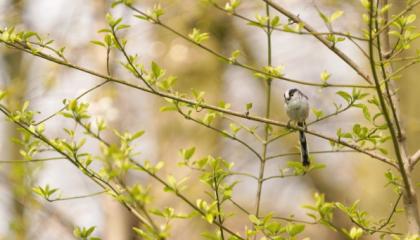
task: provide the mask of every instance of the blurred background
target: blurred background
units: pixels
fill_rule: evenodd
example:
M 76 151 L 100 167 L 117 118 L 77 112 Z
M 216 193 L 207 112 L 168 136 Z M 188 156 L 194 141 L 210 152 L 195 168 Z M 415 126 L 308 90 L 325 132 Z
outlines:
M 178 76 L 177 88 L 185 92 L 195 89 L 205 91 L 207 101 L 213 103 L 223 100 L 232 104 L 232 109 L 243 109 L 246 103 L 253 102 L 253 114 L 264 115 L 264 83 L 249 71 L 229 65 L 162 28 L 132 17 L 133 12 L 122 6 L 110 10 L 111 1 L 99 0 L 26 0 L 0 0 L 0 27 L 14 26 L 18 29 L 35 31 L 53 41 L 56 47 L 66 46 L 66 56 L 69 61 L 103 73 L 107 72 L 105 50 L 88 42 L 103 38 L 96 30 L 106 27 L 105 14 L 110 11 L 116 16 L 124 16 L 123 22 L 132 26 L 123 33 L 128 40 L 127 49 L 132 54 L 137 53 L 141 62 L 148 67 L 152 60 L 167 70 L 167 74 Z M 74 226 L 97 226 L 94 235 L 107 240 L 121 240 L 136 239 L 131 229 L 138 224 L 126 210 L 108 196 L 100 195 L 88 198 L 50 203 L 32 194 L 32 187 L 46 184 L 60 189 L 63 196 L 83 195 L 99 191 L 98 187 L 66 161 L 51 161 L 46 163 L 12 164 L 0 164 L 0 239 L 74 239 L 72 234 Z M 258 175 L 259 162 L 246 148 L 192 122 L 186 120 L 175 112 L 158 112 L 164 102 L 160 98 L 121 86 L 106 85 L 81 99 L 90 103 L 89 113 L 107 120 L 110 127 L 125 131 L 147 130 L 137 147 L 142 153 L 138 160 L 165 161 L 165 167 L 161 174 L 171 174 L 180 177 L 190 175 L 188 194 L 192 198 L 204 195 L 204 184 L 195 184 L 197 175 L 177 165 L 179 149 L 196 146 L 196 156 L 220 156 L 235 164 L 234 170 Z M 383 173 L 389 168 L 378 162 L 355 153 L 336 153 L 332 154 L 313 155 L 315 161 L 326 164 L 326 168 L 303 176 L 271 180 L 263 186 L 262 213 L 274 212 L 276 216 L 289 216 L 309 220 L 301 206 L 312 203 L 314 192 L 325 193 L 328 201 L 341 201 L 348 205 L 359 199 L 361 209 L 368 211 L 374 219 L 386 218 L 397 196 L 387 187 Z M 30 108 L 39 112 L 37 119 L 41 119 L 63 107 L 62 100 L 74 98 L 87 89 L 99 83 L 100 79 L 27 55 L 1 45 L 0 50 L 0 87 L 9 91 L 8 105 L 12 108 L 21 105 L 24 100 L 30 100 Z M 165 9 L 164 22 L 183 33 L 189 33 L 194 26 L 210 33 L 210 38 L 206 45 L 226 55 L 237 49 L 242 50 L 241 60 L 255 66 L 267 65 L 266 38 L 264 32 L 197 0 L 160 0 Z M 281 32 L 273 32 L 273 65 L 283 65 L 287 77 L 308 81 L 319 82 L 321 72 L 325 70 L 331 73 L 330 83 L 364 83 L 348 66 L 312 37 Z M 328 14 L 340 9 L 346 12 L 334 25 L 334 30 L 353 33 L 361 37 L 364 27 L 361 16 L 363 10 L 358 0 L 278 0 L 280 4 L 300 16 L 320 31 L 327 31 L 315 7 Z M 409 153 L 417 151 L 420 131 L 418 100 L 416 90 L 420 88 L 415 67 L 409 70 L 398 83 L 401 100 L 402 115 L 409 139 Z M 126 181 L 130 183 L 140 182 L 149 186 L 153 195 L 152 206 L 172 206 L 179 211 L 187 213 L 191 210 L 182 202 L 162 190 L 162 186 L 143 175 L 127 174 Z M 364 122 L 361 110 L 352 110 L 312 126 L 316 130 L 334 137 L 337 127 L 348 131 L 355 122 Z M 311 99 L 311 106 L 329 113 L 334 111 L 334 102 L 345 104 L 334 93 L 339 89 L 323 89 L 306 86 L 298 86 Z M 1 161 L 20 160 L 19 147 L 10 140 L 19 136 L 14 126 L 2 117 L 0 122 L 1 134 L 0 139 Z M 182 220 L 174 222 L 171 239 L 200 239 L 200 232 L 213 229 L 203 221 Z M 253 213 L 255 205 L 256 181 L 241 177 L 232 177 L 231 181 L 240 180 L 232 197 Z M 283 108 L 283 91 L 296 85 L 276 79 L 273 83 L 272 119 L 287 121 Z M 296 151 L 297 136 L 293 134 L 270 145 L 269 155 Z M 321 225 L 307 225 L 304 236 L 314 239 L 342 239 L 337 235 Z M 265 5 L 260 1 L 243 0 L 238 12 L 253 19 L 256 14 L 265 15 Z M 72 127 L 73 123 L 57 117 L 46 122 L 47 134 L 52 137 L 64 136 L 63 127 Z M 347 40 L 338 46 L 369 73 L 367 60 L 353 44 Z M 298 155 L 269 160 L 265 176 L 275 175 L 290 160 L 298 160 Z M 225 208 L 239 213 L 226 223 L 237 231 L 242 231 L 249 218 L 227 203 Z M 122 79 L 132 78 L 119 64 L 123 57 L 118 53 L 112 53 L 112 73 Z M 329 142 L 308 136 L 309 150 L 330 150 Z M 255 139 L 244 133 L 238 135 L 259 151 L 261 147 Z M 150 8 L 157 1 L 146 0 L 137 2 L 136 7 L 144 10 Z M 352 224 L 344 216 L 336 215 L 338 226 L 348 227 Z M 404 231 L 404 215 L 396 216 L 399 231 Z M 397 0 L 393 2 L 394 11 L 401 9 L 403 1 Z M 93 155 L 98 151 L 96 142 L 90 143 Z M 263 127 L 253 122 L 243 122 L 250 126 Z M 106 137 L 111 141 L 117 139 L 111 135 Z M 46 152 L 41 155 L 47 158 L 50 153 Z M 281 22 L 287 22 L 287 18 L 281 17 Z

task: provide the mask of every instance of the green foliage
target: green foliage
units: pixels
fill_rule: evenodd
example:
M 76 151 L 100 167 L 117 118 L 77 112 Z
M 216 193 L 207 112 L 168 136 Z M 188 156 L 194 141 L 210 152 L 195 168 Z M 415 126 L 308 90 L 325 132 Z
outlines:
M 39 186 L 33 188 L 33 192 L 49 201 L 53 198 L 50 198 L 60 189 L 54 188 L 50 188 L 50 186 L 48 184 L 43 187 Z
M 88 228 L 84 227 L 76 227 L 73 232 L 73 235 L 79 239 L 82 240 L 100 240 L 100 238 L 96 237 L 91 237 L 91 236 L 94 231 L 96 227 L 94 226 Z
M 241 52 L 238 50 L 236 50 L 232 52 L 230 57 L 229 58 L 229 62 L 232 64 L 236 63 L 239 56 L 240 56 Z
M 248 218 L 250 222 L 254 225 L 255 230 L 248 231 L 248 236 L 255 236 L 259 230 L 260 231 L 263 232 L 265 236 L 266 236 L 270 239 L 282 240 L 291 239 L 291 240 L 298 239 L 297 236 L 303 232 L 306 226 L 302 224 L 297 224 L 291 223 L 284 225 L 279 222 L 272 219 L 272 214 L 268 214 L 263 218 L 258 218 L 254 215 L 249 215 Z
M 264 171 L 258 176 L 237 170 L 234 166 L 236 159 L 213 156 L 206 152 L 204 157 L 197 157 L 197 152 L 204 151 L 193 146 L 179 150 L 180 160 L 178 165 L 198 174 L 185 177 L 160 171 L 164 166 L 164 161 L 140 160 L 142 156 L 135 150 L 146 131 L 125 132 L 109 127 L 106 121 L 89 113 L 89 103 L 79 101 L 79 97 L 64 100 L 64 108 L 50 117 L 39 122 L 35 121 L 37 112 L 30 110 L 31 106 L 28 101 L 9 108 L 7 91 L 0 91 L 0 100 L 5 100 L 0 109 L 7 119 L 16 124 L 20 135 L 14 140 L 20 147 L 20 154 L 25 161 L 33 161 L 44 150 L 52 151 L 68 161 L 111 196 L 129 209 L 140 221 L 140 227 L 132 229 L 142 239 L 169 239 L 173 220 L 182 220 L 196 217 L 216 227 L 215 231 L 202 233 L 202 238 L 215 240 L 236 239 L 301 239 L 308 222 L 302 220 L 275 218 L 273 212 L 264 216 L 257 210 L 250 211 L 235 202 L 234 195 L 238 181 L 231 176 L 248 177 L 256 181 L 261 191 L 264 182 L 270 179 L 301 176 L 326 166 L 313 160 L 310 167 L 303 167 L 301 162 L 287 160 L 287 168 L 281 169 L 277 175 L 266 177 Z M 360 0 L 361 4 L 369 14 L 361 15 L 368 27 L 362 38 L 348 33 L 334 31 L 333 26 L 345 12 L 337 9 L 329 15 L 317 10 L 327 28 L 328 32 L 316 32 L 300 17 L 273 5 L 265 9 L 264 14 L 258 12 L 252 20 L 239 12 L 240 0 L 227 0 L 220 6 L 213 0 L 205 1 L 224 12 L 264 31 L 269 41 L 274 31 L 281 31 L 290 34 L 312 34 L 370 84 L 361 86 L 332 83 L 331 74 L 327 69 L 320 73 L 320 83 L 285 78 L 286 72 L 283 65 L 256 67 L 243 64 L 237 59 L 248 57 L 239 50 L 228 50 L 226 56 L 204 45 L 210 34 L 193 27 L 191 34 L 184 34 L 166 23 L 162 17 L 166 10 L 159 3 L 144 11 L 137 9 L 133 0 L 114 0 L 110 7 L 127 7 L 138 18 L 162 27 L 183 39 L 223 60 L 227 64 L 253 72 L 256 77 L 270 84 L 272 80 L 290 81 L 296 84 L 310 85 L 321 88 L 342 87 L 336 93 L 340 101 L 334 103 L 335 111 L 328 114 L 324 109 L 312 107 L 315 123 L 356 108 L 364 119 L 349 126 L 337 127 L 335 138 L 313 130 L 310 122 L 307 132 L 321 138 L 329 140 L 334 151 L 340 152 L 344 146 L 396 167 L 384 173 L 387 183 L 399 197 L 389 217 L 374 222 L 367 211 L 359 210 L 359 201 L 347 205 L 341 202 L 328 202 L 324 194 L 315 194 L 315 204 L 302 206 L 312 220 L 311 224 L 320 224 L 350 239 L 362 239 L 365 235 L 381 234 L 381 238 L 404 239 L 419 239 L 415 234 L 403 237 L 393 232 L 396 225 L 392 220 L 400 198 L 409 189 L 405 164 L 411 169 L 417 162 L 400 163 L 397 151 L 390 155 L 387 146 L 390 139 L 396 150 L 404 137 L 399 131 L 398 118 L 392 102 L 397 89 L 390 89 L 389 82 L 397 79 L 404 70 L 419 61 L 418 54 L 399 70 L 387 70 L 392 63 L 400 55 L 413 46 L 413 42 L 420 36 L 415 27 L 416 15 L 408 12 L 414 3 L 407 0 L 407 9 L 385 21 L 384 15 L 392 10 L 392 5 L 372 6 L 369 0 Z M 286 119 L 266 121 L 272 107 L 270 98 L 265 104 L 266 112 L 263 118 L 260 109 L 253 109 L 253 103 L 245 103 L 240 111 L 235 111 L 236 107 L 224 101 L 205 101 L 205 91 L 194 89 L 189 93 L 180 92 L 175 85 L 177 77 L 170 75 L 163 65 L 156 60 L 142 64 L 137 54 L 130 54 L 126 48 L 128 40 L 120 36 L 128 27 L 125 17 L 115 17 L 109 12 L 105 17 L 107 27 L 98 31 L 104 36 L 90 42 L 107 50 L 107 64 L 112 56 L 123 56 L 120 66 L 142 83 L 115 79 L 97 72 L 69 63 L 64 56 L 64 48 L 53 47 L 53 41 L 42 37 L 39 33 L 28 31 L 17 31 L 14 26 L 0 30 L 0 41 L 8 46 L 65 66 L 77 69 L 110 82 L 153 94 L 167 101 L 160 111 L 176 111 L 185 118 L 234 141 L 254 154 L 261 170 L 268 161 L 267 148 L 270 143 L 294 131 L 294 127 L 286 128 Z M 126 184 L 125 177 L 131 172 L 147 175 L 162 186 L 169 195 L 182 201 L 192 208 L 189 214 L 179 213 L 174 207 L 166 206 L 159 208 L 152 204 L 154 191 L 146 182 Z M 373 73 L 381 70 L 383 74 L 373 74 L 375 84 L 335 45 L 346 40 L 363 41 L 374 50 L 368 54 Z M 63 128 L 63 136 L 53 137 L 45 134 L 46 120 L 60 116 L 75 124 L 73 128 Z M 248 223 L 242 232 L 234 232 L 225 222 L 240 211 L 248 216 Z M 33 187 L 33 192 L 48 201 L 60 200 L 58 189 L 46 185 Z M 74 237 L 93 240 L 100 238 L 92 237 L 95 227 L 77 227 L 74 231 Z M 194 184 L 203 184 L 205 195 L 190 200 L 187 191 Z M 344 215 L 351 223 L 345 227 L 337 226 L 335 218 L 337 213 Z M 382 37 L 390 37 L 392 47 L 385 53 L 380 45 Z M 101 150 L 96 156 L 90 148 L 94 144 Z M 105 134 L 115 139 L 110 143 L 101 137 Z M 267 56 L 270 64 L 272 48 L 270 44 Z M 271 92 L 271 85 L 267 83 L 267 97 Z M 255 199 L 260 205 L 261 196 L 260 191 Z M 283 157 L 297 154 L 287 152 Z M 232 203 L 238 208 L 226 207 Z M 190 180 L 198 175 L 199 181 Z M 352 92 L 343 88 L 351 86 Z M 368 89 L 376 89 L 377 95 Z M 254 141 L 250 142 L 247 133 Z
M 333 23 L 336 20 L 341 17 L 344 13 L 342 10 L 338 10 L 336 11 L 332 14 L 329 16 L 328 16 L 321 12 L 320 11 L 318 12 L 320 16 L 325 23 L 329 25 Z
M 209 38 L 209 34 L 204 32 L 203 34 L 199 29 L 195 28 L 194 27 L 192 33 L 191 33 L 187 36 L 196 43 L 198 44 L 202 44 L 203 42 Z
M 281 77 L 285 74 L 283 74 L 284 66 L 280 66 L 274 67 L 270 66 L 266 66 L 264 67 L 263 68 L 263 73 L 259 72 L 254 73 L 254 76 L 261 79 L 268 80 L 272 78 L 273 77 Z
M 236 11 L 235 10 L 240 6 L 240 1 L 238 0 L 230 0 L 227 2 L 226 3 L 224 7 L 225 10 L 232 13 Z
M 323 84 L 327 85 L 327 82 L 331 76 L 331 74 L 325 70 L 323 71 L 322 71 L 320 75 L 321 81 Z

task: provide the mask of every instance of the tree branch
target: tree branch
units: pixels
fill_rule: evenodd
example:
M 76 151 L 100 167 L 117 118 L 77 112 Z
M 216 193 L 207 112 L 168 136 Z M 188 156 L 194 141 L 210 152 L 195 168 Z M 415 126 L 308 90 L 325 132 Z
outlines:
M 126 5 L 131 9 L 137 13 L 151 20 L 151 22 L 160 26 L 180 37 L 185 40 L 204 50 L 217 57 L 225 61 L 230 63 L 235 66 L 238 66 L 253 72 L 263 74 L 274 79 L 278 79 L 300 84 L 305 85 L 319 87 L 346 87 L 355 88 L 353 87 L 360 88 L 373 88 L 373 86 L 367 85 L 338 84 L 322 83 L 315 83 L 299 80 L 289 78 L 282 76 L 274 75 L 258 69 L 256 68 L 240 62 L 236 60 L 232 62 L 229 58 L 201 44 L 194 41 L 187 36 L 174 29 L 168 25 L 157 19 L 153 19 L 151 16 L 140 10 L 136 8 L 132 5 Z M 350 59 L 347 60 L 351 61 Z
M 411 166 L 411 170 L 413 170 L 415 166 L 420 160 L 420 149 L 416 151 L 410 158 Z
M 376 21 L 378 16 L 374 9 L 375 9 L 374 0 L 369 1 L 369 45 L 370 65 L 381 109 L 390 133 L 397 162 L 404 186 L 404 195 L 406 215 L 409 227 L 409 233 L 416 234 L 420 231 L 420 217 L 418 212 L 417 199 L 409 174 L 409 164 L 408 159 L 405 155 L 405 148 L 399 140 L 386 105 L 384 97 L 382 93 L 380 81 L 377 72 L 373 44 L 374 39 L 373 35 L 376 30 L 374 21 Z
M 327 40 L 322 36 L 316 34 L 317 31 L 311 26 L 300 18 L 299 16 L 294 14 L 286 9 L 282 7 L 278 4 L 271 0 L 261 0 L 267 3 L 272 7 L 287 17 L 295 22 L 303 24 L 303 28 L 307 30 L 310 33 L 323 44 L 333 52 L 345 62 L 354 70 L 358 73 L 357 74 L 370 84 L 372 84 L 372 83 L 368 75 L 364 73 L 360 67 L 343 52 L 337 48 L 336 49 L 335 45 Z
M 184 97 L 180 97 L 179 94 L 175 94 L 159 91 L 152 91 L 149 89 L 126 81 L 102 74 L 86 68 L 64 61 L 41 52 L 35 52 L 22 46 L 0 40 L 2 42 L 9 46 L 25 52 L 27 53 L 64 66 L 104 79 L 109 81 L 115 83 L 153 94 L 161 97 L 170 99 L 188 104 L 192 106 L 198 106 L 202 108 L 208 109 L 245 119 L 291 129 L 296 130 L 300 130 L 317 137 L 342 145 L 350 148 L 376 159 L 384 162 L 388 162 L 388 164 L 394 165 L 391 160 L 386 157 L 379 155 L 379 154 L 366 151 L 355 144 L 349 143 L 345 141 L 324 135 L 317 132 L 295 126 L 291 126 L 285 123 L 245 113 L 238 112 L 219 107 L 213 105 L 195 101 Z

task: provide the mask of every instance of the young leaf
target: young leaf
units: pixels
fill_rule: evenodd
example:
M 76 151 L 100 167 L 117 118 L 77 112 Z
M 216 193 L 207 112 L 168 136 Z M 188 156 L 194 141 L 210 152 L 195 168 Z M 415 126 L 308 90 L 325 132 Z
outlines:
M 335 93 L 337 94 L 347 101 L 349 104 L 352 100 L 352 96 L 348 93 L 344 91 L 339 91 Z

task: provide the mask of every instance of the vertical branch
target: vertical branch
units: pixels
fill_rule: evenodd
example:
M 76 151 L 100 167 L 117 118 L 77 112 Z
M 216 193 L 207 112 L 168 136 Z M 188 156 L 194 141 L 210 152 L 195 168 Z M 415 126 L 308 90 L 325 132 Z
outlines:
M 384 80 L 388 79 L 388 73 L 392 73 L 393 71 L 392 63 L 385 65 L 384 60 L 388 60 L 391 56 L 389 53 L 392 51 L 390 45 L 390 41 L 388 31 L 389 33 L 389 27 L 387 24 L 389 20 L 389 15 L 387 10 L 383 16 L 384 20 L 385 30 L 383 34 L 376 38 L 377 42 L 378 50 L 378 55 L 380 62 L 382 77 Z M 397 94 L 391 94 L 391 90 L 395 93 L 395 86 L 389 86 L 394 84 L 394 82 L 390 80 L 391 81 L 385 81 L 385 87 L 387 99 L 389 103 L 393 117 L 397 132 L 398 138 L 399 139 L 405 138 L 401 128 L 401 123 L 400 123 L 398 107 L 395 105 L 399 102 Z M 384 6 L 388 4 L 388 0 L 382 0 L 382 4 L 379 4 L 378 0 L 378 6 Z M 376 29 L 379 29 L 378 21 L 375 21 L 375 25 Z M 381 47 L 381 42 L 383 39 L 383 44 Z
M 420 230 L 420 218 L 418 210 L 418 205 L 416 195 L 410 175 L 409 159 L 406 154 L 405 147 L 403 143 L 404 139 L 402 138 L 399 139 L 390 115 L 388 109 L 381 87 L 378 75 L 376 68 L 374 52 L 374 32 L 378 31 L 376 22 L 378 17 L 375 8 L 374 0 L 371 0 L 369 8 L 369 48 L 370 64 L 375 86 L 382 111 L 390 133 L 401 176 L 403 180 L 403 189 L 405 209 L 408 225 L 408 232 L 412 234 L 417 234 Z M 379 54 L 381 50 L 378 45 Z M 399 121 L 396 118 L 395 121 Z
M 223 219 L 221 213 L 221 201 L 219 195 L 219 180 L 218 180 L 215 167 L 214 166 L 213 173 L 213 180 L 215 195 L 217 203 L 217 207 L 218 215 L 217 217 L 220 224 L 219 229 L 219 230 L 221 234 L 221 240 L 225 240 L 223 226 Z
M 263 182 L 264 177 L 265 165 L 267 158 L 267 148 L 269 143 L 268 141 L 270 129 L 270 124 L 266 123 L 265 125 L 264 140 L 262 147 L 262 161 L 260 161 L 260 166 L 258 180 L 257 193 L 256 210 L 255 214 L 258 218 L 260 213 L 261 198 Z M 267 22 L 267 27 L 266 31 L 267 37 L 267 62 L 268 66 L 271 66 L 272 59 L 271 48 L 271 35 L 272 31 L 270 23 L 270 10 L 269 4 L 266 4 L 266 14 L 268 19 Z M 265 118 L 270 119 L 271 95 L 271 85 L 272 79 L 268 78 L 266 81 L 265 92 L 266 98 L 265 105 L 266 107 Z

